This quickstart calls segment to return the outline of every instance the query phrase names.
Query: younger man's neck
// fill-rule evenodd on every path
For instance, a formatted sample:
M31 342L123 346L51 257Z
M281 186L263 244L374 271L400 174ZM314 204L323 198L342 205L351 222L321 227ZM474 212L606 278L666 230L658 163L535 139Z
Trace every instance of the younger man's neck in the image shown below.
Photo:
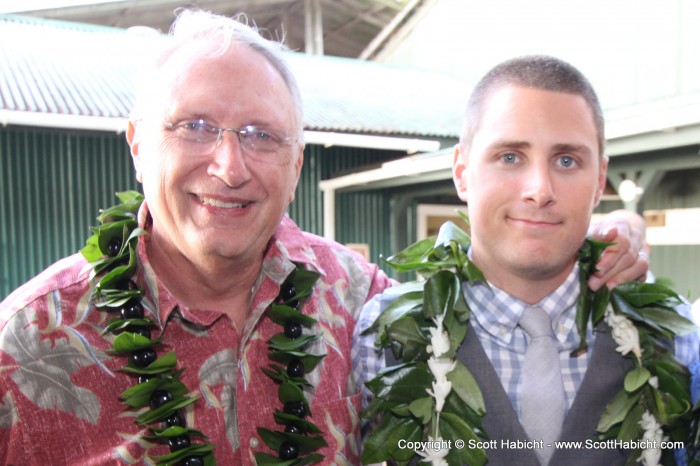
M536 304L553 292L563 284L573 269L575 263L575 259L556 269L543 270L525 269L508 269L486 262L482 264L477 255L474 260L475 265L481 270L488 282L512 296L530 305Z

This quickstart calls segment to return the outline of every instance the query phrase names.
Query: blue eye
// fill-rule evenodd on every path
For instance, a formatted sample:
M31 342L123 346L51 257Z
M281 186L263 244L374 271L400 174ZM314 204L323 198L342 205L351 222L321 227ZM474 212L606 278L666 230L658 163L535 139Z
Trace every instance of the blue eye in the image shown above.
M566 168L570 168L573 167L576 163L573 157L564 155L566 156L559 157L559 163L562 167Z
M517 154L511 153L506 153L501 156L502 160L506 163L508 164L512 164L517 162L518 158Z
M178 126L185 130L192 132L218 132L214 127L203 120L195 120L193 121L187 121L182 123Z
M198 142L209 142L218 139L219 134L219 130L205 121L205 120L200 119L198 120L184 121L174 126L174 129L180 137L186 140Z
M262 130L255 130L254 135L255 139L263 141L267 141L274 138L273 137L272 135Z
M274 152L278 150L283 141L280 137L278 137L268 130L254 126L249 125L238 131L241 142L248 148L261 152Z

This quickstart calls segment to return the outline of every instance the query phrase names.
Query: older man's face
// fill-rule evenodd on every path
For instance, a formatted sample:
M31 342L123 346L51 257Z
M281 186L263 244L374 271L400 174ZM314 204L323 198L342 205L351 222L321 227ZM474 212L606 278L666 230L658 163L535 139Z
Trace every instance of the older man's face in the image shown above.
M497 286L508 290L508 280L563 280L575 262L576 253L585 236L592 211L597 204L605 184L606 161L599 154L596 128L591 110L581 96L514 86L506 86L495 90L488 96L481 119L469 148L458 150L455 158L454 179L460 198L467 202L472 230L474 261Z
M153 220L152 237L162 242L168 250L199 260L260 258L270 238L281 219L288 203L292 201L302 162L303 145L294 142L284 145L267 159L242 148L237 135L231 131L224 132L222 143L208 154L197 154L196 144L183 141L175 131L164 126L163 120L175 125L203 120L214 127L237 128L252 125L268 130L281 137L298 137L292 97L281 76L261 55L246 46L234 45L224 55L213 58L205 56L216 45L205 41L195 41L173 53L159 73L163 78L162 97L153 100L163 106L136 124L129 138L135 165Z

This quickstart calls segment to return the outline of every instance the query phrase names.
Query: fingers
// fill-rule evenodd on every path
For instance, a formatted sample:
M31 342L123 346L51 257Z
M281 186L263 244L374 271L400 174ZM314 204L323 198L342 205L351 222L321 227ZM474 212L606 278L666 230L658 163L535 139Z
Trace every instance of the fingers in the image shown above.
M645 250L645 243L636 228L630 229L627 224L622 223L596 234L593 238L600 241L615 242L603 252L597 266L598 271L590 277L588 284L591 289L595 291L605 284L611 289L624 282L636 280L644 280L649 269L649 259Z
M631 265L619 270L619 265L629 263L625 260L624 262L618 262L617 266L606 273L597 273L592 275L589 279L588 284L591 290L595 291L605 285L611 290L620 284L630 281L642 281L646 280L647 273L649 269L649 258L644 254L639 256L633 261Z

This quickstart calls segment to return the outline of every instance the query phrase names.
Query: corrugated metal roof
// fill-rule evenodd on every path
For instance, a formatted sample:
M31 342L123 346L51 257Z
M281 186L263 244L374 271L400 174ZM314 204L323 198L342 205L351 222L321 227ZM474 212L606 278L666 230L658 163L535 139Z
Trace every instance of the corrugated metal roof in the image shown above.
M137 34L121 29L9 15L0 16L0 109L63 115L114 118L126 118L132 102L132 84L140 61L162 36ZM344 58L289 53L288 61L299 81L305 106L305 126L307 130L415 136L454 137L459 133L462 110L468 91L455 79L438 73Z
M0 105L7 110L86 116L109 117L122 117L128 114L131 103L131 85L134 70L127 59L125 50L136 45L138 39L122 30L53 21L44 21L14 16L1 16L0 21L0 61Z

